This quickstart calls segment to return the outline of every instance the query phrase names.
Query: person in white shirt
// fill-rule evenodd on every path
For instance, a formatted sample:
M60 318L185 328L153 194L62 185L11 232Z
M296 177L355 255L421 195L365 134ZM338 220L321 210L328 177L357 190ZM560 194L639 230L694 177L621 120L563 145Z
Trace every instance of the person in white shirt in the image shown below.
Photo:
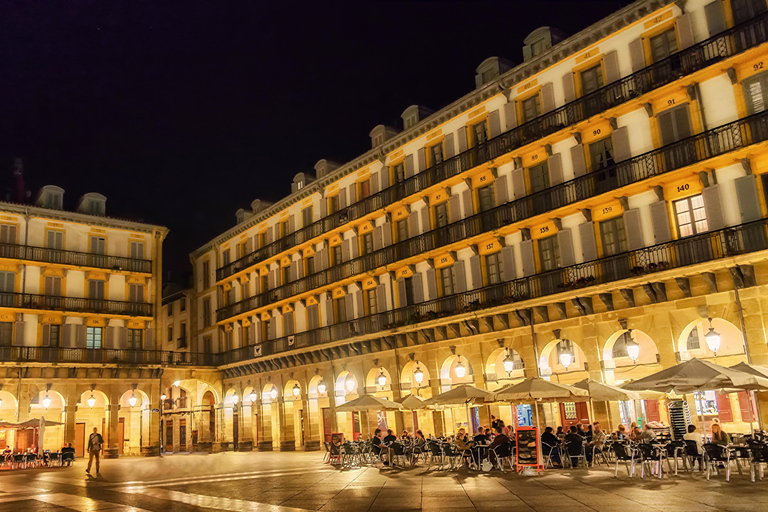
M683 436L684 441L694 441L697 447L697 451L700 456L703 454L703 446L704 440L702 434L696 432L696 426L691 424L692 425L688 425L688 433ZM701 457L696 458L700 468L703 467L701 463Z

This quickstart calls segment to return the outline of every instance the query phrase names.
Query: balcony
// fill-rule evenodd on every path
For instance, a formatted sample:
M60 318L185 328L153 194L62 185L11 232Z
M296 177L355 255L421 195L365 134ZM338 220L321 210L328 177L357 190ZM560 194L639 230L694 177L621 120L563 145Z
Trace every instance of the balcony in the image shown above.
M203 366L216 366L218 354L213 354L144 350L85 349L81 348L35 347L4 346L0 348L0 362L11 362L15 363L24 362L49 363L80 363L134 365Z
M152 261L139 259L63 250L10 244L0 244L0 258L15 259L38 262L94 268L152 274Z
M269 356L292 350L311 347L417 323L553 295L585 288L584 294L595 293L588 288L632 278L642 278L645 282L655 273L768 249L768 218L757 221L595 260L446 297L369 316L244 347L220 354L219 364L233 364L258 357Z
M219 309L216 314L218 322L310 290L370 271L381 267L498 229L568 205L604 194L628 185L670 172L768 139L768 110L693 136L547 189L504 204L492 209L411 238L287 284Z
M149 303L144 303L121 301L53 296L19 293L0 292L0 307L25 309L48 310L116 315L147 317L152 317L153 305Z
M217 269L215 278L220 281L293 247L323 234L452 177L589 118L599 113L627 102L648 92L768 41L768 12L688 48L563 106L491 139L488 143L468 150L420 172L415 175L294 232L268 245Z

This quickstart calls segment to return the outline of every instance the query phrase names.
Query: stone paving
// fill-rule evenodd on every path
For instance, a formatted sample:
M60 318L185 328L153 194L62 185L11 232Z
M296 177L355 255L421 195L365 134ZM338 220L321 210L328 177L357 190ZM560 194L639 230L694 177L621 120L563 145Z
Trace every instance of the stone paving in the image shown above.
M500 472L441 471L422 467L389 470L380 467L347 469L336 469L321 462L322 453L227 453L211 455L176 455L150 459L128 458L104 461L101 474L97 479L84 474L85 463L79 460L73 468L0 471L0 511L102 511L113 512L144 511L181 512L201 510L290 512L300 510L359 512L415 510L538 511L597 511L614 512L669 511L753 511L768 509L768 479L751 484L748 473L743 476L734 471L728 483L723 473L709 481L699 473L659 478L628 478L624 467L620 465L618 478L614 478L612 470L551 470L540 476L532 477Z

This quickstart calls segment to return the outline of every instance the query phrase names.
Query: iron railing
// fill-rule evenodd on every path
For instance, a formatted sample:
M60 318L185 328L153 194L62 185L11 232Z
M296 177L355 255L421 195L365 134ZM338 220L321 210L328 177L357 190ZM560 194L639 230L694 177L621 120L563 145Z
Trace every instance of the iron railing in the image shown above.
M0 362L76 363L119 364L189 366L218 366L218 354L197 353L151 350L92 349L84 348L1 346L0 351Z
M21 293L0 292L0 307L78 312L134 316L151 317L154 306L150 303L67 297Z
M574 179L419 235L329 268L221 308L217 310L217 321L222 321L233 316L250 311L304 292L348 278L420 254L467 239L540 214L615 190L628 185L768 139L768 110L687 138L666 146L592 172Z
M491 139L486 143L460 153L345 208L283 237L266 246L217 269L215 278L219 281L304 242L405 198L440 182L593 116L729 57L768 41L768 12L689 47L643 69L616 81Z
M148 260L64 250L11 244L0 244L0 258L17 259L39 262L52 263L76 266L152 274L152 261Z
M534 275L432 300L361 318L242 347L220 354L219 364L232 364L259 357L268 356L291 350L311 347L354 337L459 314L482 310L498 306L637 277L649 282L655 272L698 264L719 259L768 249L768 218L757 221L668 242Z

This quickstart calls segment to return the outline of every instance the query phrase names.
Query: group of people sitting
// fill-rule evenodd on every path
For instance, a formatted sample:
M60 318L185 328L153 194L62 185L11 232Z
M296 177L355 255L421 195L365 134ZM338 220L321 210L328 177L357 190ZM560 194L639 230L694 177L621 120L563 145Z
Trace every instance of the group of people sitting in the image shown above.
M552 463L555 467L563 467L559 449L552 449L560 446L563 442L569 445L573 443L577 446L583 447L583 451L588 465L592 465L594 455L602 451L607 440L607 435L602 429L599 422L595 422L590 425L572 425L566 432L562 426L558 427L556 432L552 427L546 427L544 432L541 436L542 450L545 457L550 455ZM577 457L571 457L572 467L578 463Z
M45 450L41 452L38 446L32 446L22 452L16 453L8 446L2 453L3 459L5 463L12 463L14 455L25 455L28 459L32 459L35 465L41 464L47 466L51 460L51 454L50 450ZM75 450L71 443L65 443L58 453L61 461L61 466L70 466L74 462L75 454Z
M403 453L408 460L412 462L414 455L420 452L426 442L423 432L418 429L412 437L406 429L399 438L395 435L392 429L387 429L386 437L381 429L377 427L371 440L371 447L374 454L378 455L385 465L392 466L394 453L393 444L400 443L403 448Z

